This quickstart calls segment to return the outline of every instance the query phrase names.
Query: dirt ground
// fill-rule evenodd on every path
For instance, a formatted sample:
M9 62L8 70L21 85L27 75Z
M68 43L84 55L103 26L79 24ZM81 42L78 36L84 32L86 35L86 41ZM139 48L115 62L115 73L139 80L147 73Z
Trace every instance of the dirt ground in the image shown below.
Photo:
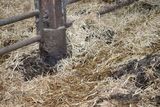
M141 0L129 6L101 16L97 14L101 7L108 3L114 3L114 0L105 0L105 2L101 2L101 0L83 0L81 1L67 6L67 16L70 20L74 19L75 21L72 26L67 29L68 50L70 54L67 58L60 61L53 67L48 66L42 62L39 56L38 44L34 44L17 50L5 55L0 56L0 107L159 107L160 105L160 0ZM35 20L33 19L28 19L26 20L2 27L0 27L0 47L10 45L20 40L36 35ZM33 0L0 0L0 19L29 11L34 10Z

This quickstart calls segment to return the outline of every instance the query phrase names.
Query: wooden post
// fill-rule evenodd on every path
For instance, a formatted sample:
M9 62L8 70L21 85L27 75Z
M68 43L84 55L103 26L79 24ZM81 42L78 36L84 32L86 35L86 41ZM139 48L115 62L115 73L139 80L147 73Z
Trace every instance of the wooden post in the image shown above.
M40 55L43 61L48 64L51 65L55 65L57 62L59 60L65 57L66 57L67 50L66 41L66 34L65 30L66 20L65 11L63 1L65 0L39 0L39 6L40 14L38 22L38 31L41 36L42 36L40 42Z

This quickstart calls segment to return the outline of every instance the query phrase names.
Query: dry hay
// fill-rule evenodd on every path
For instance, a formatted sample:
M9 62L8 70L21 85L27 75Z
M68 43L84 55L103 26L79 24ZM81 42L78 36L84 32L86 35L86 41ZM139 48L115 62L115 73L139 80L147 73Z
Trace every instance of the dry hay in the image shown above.
M160 42L159 38L160 34L160 4L154 2L156 0L150 0L150 4L148 4L148 0L141 0L141 1L130 6L116 11L112 13L106 14L102 17L96 14L99 8L105 4L93 2L82 3L82 2L73 4L67 7L69 17L77 20L72 24L74 25L67 30L67 36L69 40L69 46L72 50L72 57L60 61L55 68L57 73L53 75L39 76L29 81L24 81L24 75L20 73L28 68L24 66L24 62L29 59L35 56L37 57L37 52L38 46L34 45L20 49L4 56L0 57L0 106L3 107L118 107L156 107L160 105L160 98L159 59ZM13 43L19 40L32 35L35 33L34 20L29 19L26 21L20 22L0 28L0 44L2 47ZM10 1L2 0L0 2L0 13L2 18L19 13L34 9L30 4L34 1L14 0ZM48 72L46 68L42 71ZM34 64L38 62L33 60ZM37 69L32 69L36 71Z

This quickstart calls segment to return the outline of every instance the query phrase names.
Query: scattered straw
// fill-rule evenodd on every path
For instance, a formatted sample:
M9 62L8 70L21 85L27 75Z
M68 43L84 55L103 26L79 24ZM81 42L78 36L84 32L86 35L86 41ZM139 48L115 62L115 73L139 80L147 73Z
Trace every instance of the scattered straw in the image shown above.
M126 64L131 60L135 59L139 60L144 58L147 54L159 54L160 46L160 19L160 7L159 0L142 0L128 7L123 8L112 13L106 14L103 16L96 15L97 11L107 2L91 2L91 0L84 3L83 0L81 2L73 4L67 7L68 18L77 19L67 31L68 45L72 51L72 56L68 58L61 60L56 66L57 73L55 75L39 76L29 81L25 81L20 71L25 70L22 65L24 56L29 56L27 58L34 55L34 52L38 49L37 45L28 46L0 57L0 106L3 107L98 107L116 107L117 105L123 107L156 107L159 105L160 85L159 77L155 77L154 72L151 68L145 70L146 75L153 81L144 89L135 86L135 80L138 75L131 74L127 74L118 79L112 78L112 73L121 65ZM35 33L34 19L29 19L24 21L9 25L0 28L0 46L2 47L13 43L21 39L34 35ZM23 1L25 0L0 0L0 18L2 18L29 11L34 9L33 5L33 0ZM117 94L122 97L120 99L114 98L110 99ZM128 96L128 101L123 97Z

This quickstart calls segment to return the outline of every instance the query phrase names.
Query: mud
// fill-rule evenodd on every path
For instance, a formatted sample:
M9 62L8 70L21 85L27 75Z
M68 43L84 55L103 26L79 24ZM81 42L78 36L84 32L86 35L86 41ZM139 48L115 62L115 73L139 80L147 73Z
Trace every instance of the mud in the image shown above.
M100 98L97 100L95 105L93 106L96 107L101 107L100 104L106 101L108 102L112 102L114 100L115 102L115 100L121 105L125 106L126 105L138 103L141 99L140 95L134 95L130 93L131 94L127 94L117 93L118 94L110 95L109 98Z
M21 71L21 72L23 75L25 81L27 81L33 79L33 78L38 76L40 75L44 76L47 75L51 75L56 73L56 71L55 67L51 66L47 64L42 61L39 55L39 52L37 51L32 53L34 54L31 56L27 55L23 55L22 60L21 58L22 64L18 66L17 67L16 69L20 71Z
M124 75L129 74L134 74L136 75L135 82L136 80L135 85L139 88L145 88L150 84L151 84L153 80L159 77L160 73L160 55L149 55L144 58L138 61L137 59L130 61L126 64L124 65L120 65L116 71L115 69L115 71L112 75L115 79L120 78ZM145 70L149 69L151 70L153 74L152 75L153 77L152 78L146 74L147 71Z

